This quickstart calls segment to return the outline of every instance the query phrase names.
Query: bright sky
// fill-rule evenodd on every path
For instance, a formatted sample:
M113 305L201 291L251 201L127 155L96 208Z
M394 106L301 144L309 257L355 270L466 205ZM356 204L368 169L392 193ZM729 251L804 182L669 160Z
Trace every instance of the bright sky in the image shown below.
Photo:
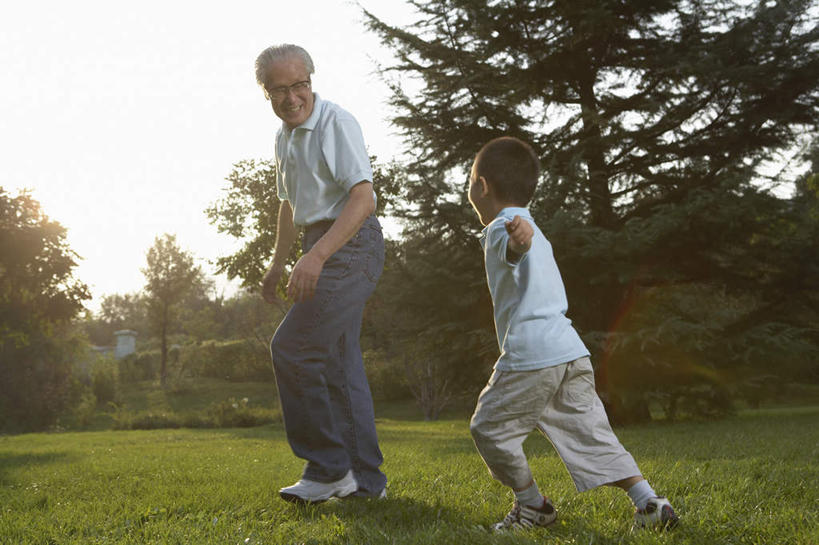
M237 244L230 237L218 235L203 210L219 197L232 164L242 159L272 157L272 138L280 124L254 81L254 61L259 51L274 43L295 42L310 51L316 65L313 89L352 112L360 122L370 151L385 160L401 154L400 141L389 125L388 91L375 74L375 61L389 62L389 52L363 27L360 8L344 0L315 0L310 3L274 0L240 0L231 3L159 0L125 3L99 0L36 1L7 4L0 19L0 150L0 185L15 195L21 188L29 188L48 216L68 228L68 244L83 258L75 275L89 285L95 298L89 306L96 309L103 294L137 292L144 284L145 253L159 234L175 233L181 246L195 255L210 276L214 269L207 261L230 252ZM362 0L361 4L388 22L404 25L415 19L411 9L399 0ZM217 278L217 285L230 295L232 288L225 278Z

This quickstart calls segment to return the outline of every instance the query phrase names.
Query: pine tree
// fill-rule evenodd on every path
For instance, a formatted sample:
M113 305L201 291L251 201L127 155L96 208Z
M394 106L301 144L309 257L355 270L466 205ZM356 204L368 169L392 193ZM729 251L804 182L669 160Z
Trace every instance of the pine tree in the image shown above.
M446 258L468 247L478 225L464 198L465 174L476 151L493 136L514 135L531 142L540 155L545 174L531 209L555 248L569 294L571 316L598 357L598 377L605 391L609 377L619 377L618 387L643 394L645 377L663 377L656 389L671 377L693 392L705 382L722 392L728 366L738 367L749 331L766 326L773 337L782 332L770 324L788 324L775 302L783 293L764 273L773 232L788 205L761 188L762 167L815 132L819 123L819 33L812 1L770 2L565 0L541 1L411 1L420 18L409 28L392 27L366 11L367 24L395 54L396 62L379 70L392 89L393 123L402 130L411 157L404 195L408 204L396 210L405 219L408 244L439 260L436 283L449 300L467 301L483 273ZM434 316L440 301L430 296L418 316ZM464 335L471 326L463 325L441 335ZM676 346L680 357L662 355Z

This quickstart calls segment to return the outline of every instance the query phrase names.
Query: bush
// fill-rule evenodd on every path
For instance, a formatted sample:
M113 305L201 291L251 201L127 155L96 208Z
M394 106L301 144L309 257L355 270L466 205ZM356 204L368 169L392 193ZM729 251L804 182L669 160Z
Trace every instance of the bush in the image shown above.
M73 414L74 420L77 426L81 428L87 427L90 423L96 411L98 401L96 396L87 389L81 396L79 402L74 409Z
M407 385L407 381L403 364L399 361L387 358L383 351L377 350L369 350L363 353L364 366L373 398L377 400L385 400L390 401L410 398L411 394Z
M261 408L254 408L250 407L248 398L244 398L240 400L233 398L229 398L228 400L213 404L209 412L216 427L253 427L273 422L273 417L271 413Z
M184 348L180 356L180 371L198 376L224 379L234 381L269 381L274 379L271 359L268 351L260 342L248 340L234 340L221 342L207 341L197 346L188 346Z
M99 358L94 364L91 373L91 385L94 396L99 404L104 404L117 401L118 395L118 365L109 357Z
M74 374L74 362L82 356L85 345L81 339L65 335L52 337L38 334L30 337L27 343L16 344L13 340L0 339L0 429L11 431L28 431L43 430L55 424L62 415L70 414L82 399L83 387Z
M133 430L140 429L144 430L174 428L178 428L182 427L182 420L179 415L172 413L155 413L151 412L131 413L120 409L114 413L114 429L119 430Z
M131 383L146 380L151 380L156 378L160 363L161 357L159 351L155 350L133 353L119 360L119 376L121 381Z
M144 411L135 413L114 405L115 410L112 416L114 421L114 429L119 430L182 428L201 428L254 427L272 423L279 419L280 415L277 411L258 407L250 407L248 398L240 399L230 398L226 400L212 404L206 412L202 413L191 412L183 413Z

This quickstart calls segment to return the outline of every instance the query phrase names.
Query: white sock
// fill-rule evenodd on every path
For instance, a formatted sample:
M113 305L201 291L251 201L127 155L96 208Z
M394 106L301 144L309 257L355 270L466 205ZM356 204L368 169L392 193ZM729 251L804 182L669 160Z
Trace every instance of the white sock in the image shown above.
M524 505L538 509L543 506L544 499L535 482L528 488L522 491L514 491L515 497L521 505Z
M657 496L655 492L649 484L647 480L641 480L632 486L627 492L628 495L634 504L638 509L644 509L649 499Z

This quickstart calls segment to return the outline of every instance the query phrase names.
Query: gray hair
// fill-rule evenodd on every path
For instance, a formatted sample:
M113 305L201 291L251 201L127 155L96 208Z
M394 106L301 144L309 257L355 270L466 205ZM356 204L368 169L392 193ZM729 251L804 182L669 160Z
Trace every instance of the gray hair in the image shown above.
M307 51L302 47L292 44L281 44L268 47L259 54L255 62L255 67L256 81L264 90L266 81L267 70L272 63L279 61L291 56L295 56L302 61L309 74L313 74L315 70L312 59ZM267 95L266 89L264 94Z

